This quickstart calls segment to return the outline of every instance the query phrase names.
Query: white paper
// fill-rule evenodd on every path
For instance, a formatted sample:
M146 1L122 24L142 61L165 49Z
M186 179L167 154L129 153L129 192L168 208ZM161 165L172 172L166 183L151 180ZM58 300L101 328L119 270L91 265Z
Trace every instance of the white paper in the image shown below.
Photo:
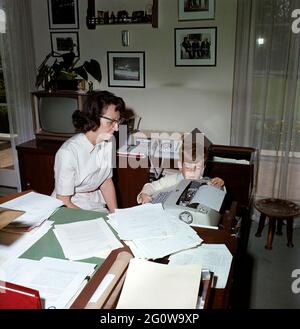
M141 143L137 145L128 145L126 144L119 148L120 149L116 152L120 155L133 156L139 156L143 158L145 158L148 154L149 153L148 148L148 144Z
M124 209L120 209L116 210L115 217L117 224L116 229L120 237L126 240L134 255L139 258L154 259L160 258L175 252L193 247L199 245L202 241L194 230L188 225L174 216L170 214L163 209L161 204L146 204L140 206Z
M124 246L114 235L108 226L102 218L89 220L71 223L67 224L55 225L54 233L62 247L65 257L74 260L84 259L92 257L105 257L113 250Z
M136 239L132 241L138 249L143 251L143 254L149 259L154 259L161 258L179 251L195 247L195 246L200 245L203 240L199 236L192 234L193 235L183 234L179 234L169 237L164 237L141 239Z
M231 265L232 260L232 256L230 252L224 244L202 244L201 246L193 249L182 251L170 256L169 260L170 260L169 264L185 265L186 264L200 264L204 268L206 268L213 272L216 279L216 283L215 288L225 288L227 281Z
M124 284L117 307L119 309L195 309L197 301L199 288L201 279L201 267L197 265L170 265L160 264L135 258L130 260Z
M80 262L73 262L65 260L45 257L39 261L26 259L17 259L4 268L2 273L3 277L1 279L38 290L42 299L44 299L45 304L44 308L64 308L72 297L76 294L79 288L87 276L94 272L96 264L92 264Z
M139 206L123 209L116 209L115 214L116 214L117 228L120 238L124 240L129 240L142 238L157 237L172 235L179 229L183 229L188 230L188 226L178 219L166 212L163 208L161 204L144 204ZM176 225L177 229L174 229L174 225Z
M62 201L52 197L34 192L31 192L26 194L9 201L1 204L1 206L15 210L25 211L25 213L13 221L13 223L17 222L20 225L27 226L38 225L44 220L49 218L54 211L59 207L63 205Z

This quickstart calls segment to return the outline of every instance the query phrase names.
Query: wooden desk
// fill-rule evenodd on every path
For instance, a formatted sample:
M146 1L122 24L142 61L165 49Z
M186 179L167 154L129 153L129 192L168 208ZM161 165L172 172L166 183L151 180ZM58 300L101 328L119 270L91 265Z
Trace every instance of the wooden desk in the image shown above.
M230 307L230 296L234 275L233 275L236 270L235 257L237 249L237 239L225 230L216 230L204 228L194 228L206 244L207 243L224 243L233 255L233 260L228 280L225 289L220 289L210 288L210 296L206 304L207 308L218 309L225 309ZM65 258L61 247L57 241L52 230L49 230L43 237L24 253L21 257L38 260L46 256L64 259ZM79 221L85 219L94 219L99 217L99 213L91 211L87 211L79 209L71 209L63 207L56 212L50 219L55 221L56 224L62 224L69 220L66 218L72 218L72 221ZM0 197L0 204L21 195L29 192L25 191L20 193L15 194L4 197ZM101 266L104 262L104 260L99 258L93 257L86 261L97 264Z

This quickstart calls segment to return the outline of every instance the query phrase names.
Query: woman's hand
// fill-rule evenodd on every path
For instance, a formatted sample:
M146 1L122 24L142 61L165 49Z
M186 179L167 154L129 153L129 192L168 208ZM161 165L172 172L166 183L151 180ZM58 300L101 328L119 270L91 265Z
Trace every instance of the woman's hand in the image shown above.
M224 186L224 182L221 178L217 177L214 178L210 180L211 185L215 186L220 188Z
M152 198L147 194L145 193L141 193L140 198L141 203L143 204L151 202Z

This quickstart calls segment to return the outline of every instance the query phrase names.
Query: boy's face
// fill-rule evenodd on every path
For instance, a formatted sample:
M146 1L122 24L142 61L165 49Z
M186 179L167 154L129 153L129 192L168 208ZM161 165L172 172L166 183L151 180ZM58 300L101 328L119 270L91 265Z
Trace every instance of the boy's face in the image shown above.
M183 162L181 167L181 171L185 179L201 179L199 178L203 175L204 167L204 161L200 161L196 162Z

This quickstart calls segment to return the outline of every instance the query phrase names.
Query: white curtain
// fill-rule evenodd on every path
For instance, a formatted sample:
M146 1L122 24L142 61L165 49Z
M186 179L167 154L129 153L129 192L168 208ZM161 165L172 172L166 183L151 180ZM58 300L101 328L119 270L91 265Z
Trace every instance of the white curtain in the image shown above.
M300 202L300 85L299 80L300 68L299 64L300 34L293 33L291 28L293 19L290 15L294 9L300 8L300 0L238 0L238 13L234 89L232 116L231 141L233 145L251 146L257 148L259 156L259 165L256 197L274 197L292 200Z
M30 92L34 90L35 72L35 66L33 40L31 24L31 14L30 1L26 0L0 0L0 8L4 11L6 20L5 27L5 31L0 32L0 45L3 69L10 126L11 140L14 154L15 168L18 168L17 157L15 149L15 145L34 138L32 120Z

